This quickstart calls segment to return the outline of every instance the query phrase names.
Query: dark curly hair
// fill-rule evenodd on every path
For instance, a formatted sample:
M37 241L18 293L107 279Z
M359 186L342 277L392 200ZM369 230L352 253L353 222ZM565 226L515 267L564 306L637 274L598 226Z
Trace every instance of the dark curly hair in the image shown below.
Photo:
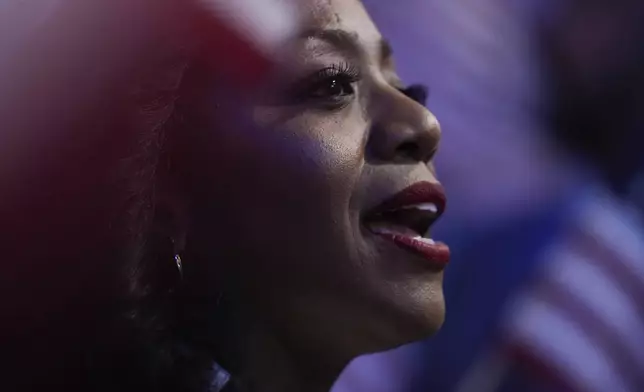
M130 121L136 128L149 130L133 143L134 151L121 164L120 170L123 174L125 195L129 195L123 206L129 230L129 258L123 269L127 300L124 308L115 314L118 326L113 331L121 331L120 337L128 343L123 354L129 360L116 366L121 375L113 388L164 392L179 391L192 392L219 391L228 374L219 366L226 360L217 357L218 347L217 336L226 332L220 330L220 319L225 313L219 296L211 295L204 297L203 292L191 291L192 284L198 282L206 271L191 257L190 268L179 271L173 260L176 251L172 239L163 229L168 218L155 199L157 185L161 180L181 184L179 178L184 171L181 146L189 135L188 128L194 126L190 114L203 86L209 79L202 63L185 61L190 57L184 54L165 61L155 69L161 70L161 76L151 78L151 84L141 83L132 95L134 109L138 108ZM110 351L103 357L111 359ZM234 388L230 382L227 390Z
M171 179L182 170L176 147L182 143L196 92L204 82L203 65L193 62L195 48L182 48L174 53L154 58L122 86L114 86L113 93L98 108L69 126L105 128L104 136L94 146L75 140L69 151L60 153L72 158L42 174L42 197L23 202L34 215L29 217L6 215L18 241L6 253L7 258L19 261L7 276L13 285L4 286L16 299L3 325L3 355L8 358L3 390L129 391L182 392L219 391L228 374L218 364L226 365L224 359L217 357L217 335L225 333L217 328L224 313L216 295L206 298L191 291L191 282L203 274L196 261L180 275L173 261L175 251L172 239L164 229L165 212L157 205L156 188L162 179ZM25 224L30 218L47 223L48 227L35 229Z

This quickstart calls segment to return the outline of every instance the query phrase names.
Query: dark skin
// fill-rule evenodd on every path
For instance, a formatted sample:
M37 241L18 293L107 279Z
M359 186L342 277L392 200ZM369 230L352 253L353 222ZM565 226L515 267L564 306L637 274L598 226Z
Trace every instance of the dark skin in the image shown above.
M155 185L155 211L165 216L163 234L174 240L175 250L183 256L185 287L195 295L221 299L221 307L213 303L212 312L223 312L225 334L217 335L218 360L234 374L245 391L327 391L349 361L359 355L393 348L431 335L441 326L444 316L441 270L427 267L425 260L370 233L362 223L365 212L418 181L438 183L431 162L440 140L440 128L435 118L396 76L390 49L358 0L300 0L307 23L280 75L258 94L236 100L204 80L197 83L199 100L189 102L189 112L181 114L193 125L170 136L184 154L169 157L181 176L164 176L165 180ZM16 134L24 135L27 129L54 139L58 130L72 133L64 117L52 112L94 118L87 106L105 107L87 99L87 95L109 96L115 84L109 78L123 79L118 68L102 66L103 57L93 55L97 41L75 32L73 23L62 20L72 33L52 36L43 48L64 48L73 39L73 53L92 53L86 57L70 56L86 74L68 66L52 67L36 60L22 78L6 77L30 87L11 100L26 113L14 111ZM69 227L62 223L43 235L47 241L56 233L60 249L37 247L29 230L12 232L23 236L30 249L48 250L32 257L60 270L60 281L80 282L99 291L92 279L109 280L95 264L82 263L94 276L79 268L60 269L94 247L83 236L111 223L111 218L88 214ZM69 192L51 198L61 204L61 215L50 220L66 223L78 202L106 198L112 189L101 179L120 155L95 154L83 161L76 160L54 174L71 179L96 178L87 184L73 179ZM114 30L100 29L101 53L110 50L108 58L145 62L136 39L122 40L122 26L105 17ZM30 74L44 75L43 69L66 81L50 87L29 86ZM59 151L53 140L38 138L23 160L32 164L35 149ZM1 177L19 200L24 193L21 184L37 184L23 177ZM105 151L100 137L115 141L114 132L88 141L81 151ZM49 272L34 278L30 267L9 277L59 281ZM29 291L33 298L52 298L50 291ZM93 66L106 72L105 80L97 81ZM103 204L87 202L87 211L95 212ZM80 298L89 291L79 287L70 298ZM78 29L95 25L84 15ZM79 127L88 140L94 128ZM141 46L155 50L162 47L142 42ZM14 213L16 222L25 221L24 214ZM36 108L31 101L53 103ZM29 312L35 305L26 304L19 309ZM106 172L94 170L100 161ZM19 211L6 201L7 210ZM35 199L44 192L30 192ZM109 259L105 271L115 264ZM116 12L112 20L122 20Z
M190 223L180 226L174 236L182 239L185 269L205 260L224 260L223 296L235 304L235 325L245 325L237 340L227 346L227 356L236 358L236 372L251 391L327 391L347 363L358 355L389 349L430 335L440 327L444 316L442 272L426 268L419 257L379 240L365 229L361 217L364 212L417 181L437 182L431 161L440 139L440 127L431 112L407 95L395 72L390 49L358 0L309 0L305 7L310 21L296 45L296 62L289 64L289 75L244 106L240 118L253 118L251 126L200 130L199 150L191 150L192 164L209 169L193 182L199 201L183 196L171 198L179 221ZM221 100L216 108L205 104L199 111L202 122L214 124L218 111L240 111Z

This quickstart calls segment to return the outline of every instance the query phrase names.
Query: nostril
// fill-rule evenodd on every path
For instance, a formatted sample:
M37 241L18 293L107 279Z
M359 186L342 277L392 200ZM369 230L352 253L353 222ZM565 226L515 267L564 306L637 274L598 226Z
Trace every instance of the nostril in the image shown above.
M420 148L418 144L414 142L404 142L397 147L396 151L398 156L402 156L406 158L413 159L418 159Z

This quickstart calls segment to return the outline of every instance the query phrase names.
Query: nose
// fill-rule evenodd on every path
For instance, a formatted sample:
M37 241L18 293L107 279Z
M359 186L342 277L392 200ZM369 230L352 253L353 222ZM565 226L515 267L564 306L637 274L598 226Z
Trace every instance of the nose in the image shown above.
M372 98L372 126L367 143L367 156L377 162L402 163L429 163L437 150L441 135L440 126L435 116L421 104L402 92L387 85Z

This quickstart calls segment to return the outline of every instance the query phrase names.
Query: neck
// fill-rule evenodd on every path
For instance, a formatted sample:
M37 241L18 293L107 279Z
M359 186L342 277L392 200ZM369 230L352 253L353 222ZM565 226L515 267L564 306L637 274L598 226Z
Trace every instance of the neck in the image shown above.
M264 330L258 330L245 337L246 343L242 355L244 359L238 372L242 392L329 392L339 372L327 371L319 366L314 355L298 360L298 356L294 355L276 339Z
M343 369L345 364L337 365L332 365L321 359L316 352L303 350L300 345L291 344L277 334L263 323L249 317L234 317L232 332L225 335L226 341L223 345L223 353L229 360L227 364L228 369L233 376L234 382L240 392L328 392Z

